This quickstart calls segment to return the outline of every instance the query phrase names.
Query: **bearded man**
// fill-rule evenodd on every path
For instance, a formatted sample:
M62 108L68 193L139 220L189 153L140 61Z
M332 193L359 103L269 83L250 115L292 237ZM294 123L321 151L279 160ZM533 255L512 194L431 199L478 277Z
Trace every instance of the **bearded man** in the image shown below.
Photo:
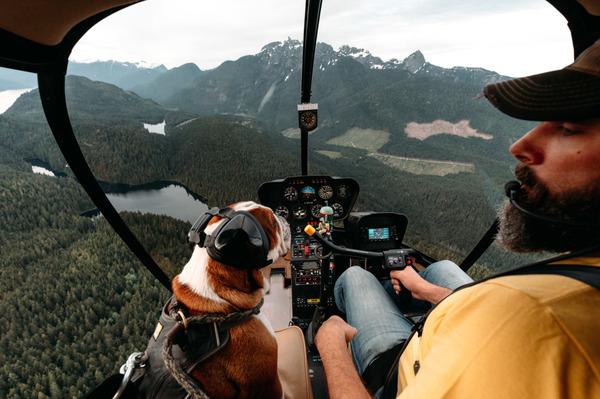
M409 267L389 273L395 291L400 290L400 281L416 297L436 305L422 324L413 325L398 309L391 297L371 274L358 267L349 268L338 280L335 289L336 303L345 314L348 323L335 316L326 321L317 333L316 342L324 364L330 398L358 398L382 395L382 389L369 393L359 377L374 359L405 341L397 366L399 370L390 373L397 386L397 398L541 398L546 399L600 397L600 316L600 291L585 279L568 277L568 273L507 274L455 290L463 277L457 267L446 264L443 269L453 275L445 280L433 269L434 279ZM500 231L496 240L508 249L519 252L553 251L567 253L542 264L557 269L588 269L597 279L600 274L600 41L580 55L572 65L560 70L490 85L484 89L484 96L503 112L516 118L543 121L509 148L519 162L515 172L521 187L500 211ZM353 354L346 349L349 341Z

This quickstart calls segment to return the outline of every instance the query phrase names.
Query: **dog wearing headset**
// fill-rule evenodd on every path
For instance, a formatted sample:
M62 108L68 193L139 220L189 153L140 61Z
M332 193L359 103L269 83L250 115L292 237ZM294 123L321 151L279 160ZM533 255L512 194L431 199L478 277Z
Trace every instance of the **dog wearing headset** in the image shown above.
M172 286L176 302L186 307L191 315L222 314L251 309L259 304L269 289L268 281L260 269L288 253L290 244L289 226L283 218L277 216L268 208L252 202L241 202L222 209L214 208L202 215L194 224L189 234L190 241L196 244L191 258L180 274L173 279ZM195 368L191 374L202 386L206 394L212 398L283 398L282 387L277 374L277 343L272 327L262 312L229 329L230 337L228 344L216 354Z

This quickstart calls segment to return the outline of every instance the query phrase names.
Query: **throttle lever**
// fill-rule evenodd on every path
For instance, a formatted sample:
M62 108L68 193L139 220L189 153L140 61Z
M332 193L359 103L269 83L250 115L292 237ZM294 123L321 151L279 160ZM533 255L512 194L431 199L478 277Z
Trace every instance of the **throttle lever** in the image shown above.
M307 346L312 350L317 348L316 347L314 340L318 330L323 323L330 315L325 306L317 306L314 311L312 319L307 328L305 338Z

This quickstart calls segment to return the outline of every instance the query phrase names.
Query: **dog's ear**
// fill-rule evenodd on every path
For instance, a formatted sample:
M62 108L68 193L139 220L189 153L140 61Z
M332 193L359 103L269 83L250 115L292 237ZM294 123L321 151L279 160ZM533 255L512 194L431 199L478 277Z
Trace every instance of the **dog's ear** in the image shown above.
M232 210L231 208L223 208L217 211L213 208L204 215L202 222L197 221L190 232L190 239L199 238L195 242L200 246L205 246L210 257L218 262L241 269L256 269L264 267L271 263L267 258L270 248L270 242L263 228L254 216L250 212ZM223 219L213 233L200 239L209 220L216 215L222 217Z

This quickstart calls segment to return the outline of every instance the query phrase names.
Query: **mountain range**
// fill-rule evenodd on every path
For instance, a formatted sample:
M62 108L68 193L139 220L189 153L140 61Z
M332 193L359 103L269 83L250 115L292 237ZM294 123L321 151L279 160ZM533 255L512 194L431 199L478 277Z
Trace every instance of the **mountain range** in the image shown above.
M137 63L110 61L96 61L87 63L83 62L70 61L67 70L67 75L73 75L84 76L90 79L113 84L127 90L137 85L147 84L169 70L163 65L151 65L143 63ZM37 86L37 79L35 75L31 73L2 68L0 68L0 91L8 90L32 88Z
M196 64L190 63L169 70L163 65L154 65L140 62L136 63L129 62L107 61L82 62L70 61L68 66L67 75L75 75L82 76L95 80L113 84L125 90L136 88L141 91L150 90L147 86L159 85L161 80L170 79L176 79L181 87L184 81L190 82L199 76L210 71L201 71ZM384 61L367 50L343 45L336 51L330 46L324 43L318 43L317 48L318 68L324 68L328 65L333 65L341 58L352 58L366 67L372 69L402 69L414 73L423 70L433 73L446 73L450 75L461 75L465 77L470 74L484 80L495 81L499 78L498 74L479 68L470 68L458 67L450 69L440 68L428 63L421 52L417 51L407 57L402 62L395 59ZM297 70L301 64L302 47L298 40L288 39L282 42L273 42L264 46L260 53L254 56L263 59L268 58L270 63L277 64L284 60L290 71ZM34 74L4 68L0 68L0 91L7 90L31 88L38 85ZM161 79L156 81L160 75L165 75Z

